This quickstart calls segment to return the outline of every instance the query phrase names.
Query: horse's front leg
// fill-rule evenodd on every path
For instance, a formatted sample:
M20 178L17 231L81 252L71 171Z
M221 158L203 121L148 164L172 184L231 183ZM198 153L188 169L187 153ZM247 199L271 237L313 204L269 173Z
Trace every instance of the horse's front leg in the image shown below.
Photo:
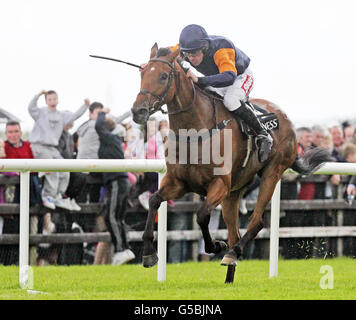
M155 217L156 213L160 206L162 202L168 200L182 197L186 192L183 184L170 176L167 173L162 182L160 189L152 195L149 201L149 208L146 223L145 229L142 238L144 243L143 256L143 267L151 267L155 265L158 261L158 256L153 244L154 236L154 229Z
M158 257L155 249L153 245L154 233L154 228L155 216L157 211L161 204L164 200L159 193L160 189L152 195L149 201L149 209L147 217L146 224L142 239L144 243L143 256L143 267L151 267L155 265L158 261Z
M223 241L212 240L209 229L208 225L209 225L211 211L219 204L225 199L228 193L228 188L222 179L219 178L209 185L207 196L201 207L197 210L197 222L201 229L203 236L205 245L205 249L206 253L218 253L226 249L227 249L227 244Z

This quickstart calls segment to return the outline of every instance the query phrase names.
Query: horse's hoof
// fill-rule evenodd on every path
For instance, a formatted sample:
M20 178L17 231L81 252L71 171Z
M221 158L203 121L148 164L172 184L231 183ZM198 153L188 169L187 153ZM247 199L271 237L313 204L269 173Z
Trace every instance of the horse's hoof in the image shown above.
M151 255L143 256L143 265L145 268L149 268L154 266L158 261L158 257L156 253L154 253Z
M228 254L225 254L220 264L224 266L236 266L237 264L237 260L236 255L230 253L226 253Z
M214 242L215 248L215 252L213 253L219 253L224 251L228 249L228 244L227 246L226 242L219 240L215 240Z

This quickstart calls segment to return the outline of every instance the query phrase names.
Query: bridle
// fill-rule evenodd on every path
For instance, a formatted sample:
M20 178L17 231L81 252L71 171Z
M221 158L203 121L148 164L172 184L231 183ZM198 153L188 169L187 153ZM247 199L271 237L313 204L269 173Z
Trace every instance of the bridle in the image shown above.
M172 115L178 114L189 110L192 108L192 105L184 109L181 109L174 111L169 112L162 109L162 105L171 87L173 81L175 69L174 64L168 61L162 59L156 58L154 58L149 60L149 62L159 62L167 64L170 68L170 72L168 78L168 82L166 87L164 91L161 95L158 95L147 89L141 89L139 93L139 94L144 95L150 94L152 96L156 99L149 107L148 111L150 116L154 113L158 111L160 111L165 114Z

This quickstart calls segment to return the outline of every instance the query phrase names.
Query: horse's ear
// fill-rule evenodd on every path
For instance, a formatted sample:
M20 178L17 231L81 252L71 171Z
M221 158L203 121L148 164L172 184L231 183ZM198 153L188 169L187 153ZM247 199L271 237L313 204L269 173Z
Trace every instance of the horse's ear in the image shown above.
M154 58L156 55L158 50L158 46L156 42L151 49L150 59Z
M179 46L178 48L174 50L174 51L169 54L169 61L172 62L179 56L180 52Z

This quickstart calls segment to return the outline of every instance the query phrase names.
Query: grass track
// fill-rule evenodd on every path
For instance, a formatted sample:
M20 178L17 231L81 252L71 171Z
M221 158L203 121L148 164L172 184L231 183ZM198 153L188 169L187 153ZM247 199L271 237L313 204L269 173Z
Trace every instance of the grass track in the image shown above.
M241 261L238 265L234 284L224 285L226 268L219 265L219 261L207 262L191 262L180 264L167 264L167 280L163 282L157 282L157 267L146 269L139 265L107 266L69 266L33 267L34 280L33 290L44 292L35 294L28 293L26 289L20 289L18 281L18 267L12 266L8 267L0 266L0 300L24 299L35 300L75 300L79 299L90 300L191 300L209 300L264 299L299 300L334 299L356 300L356 260L344 258L337 258L324 260L279 260L279 274L277 278L269 279L269 260L251 260ZM325 274L320 273L320 268L323 264L331 266L334 274L334 289L320 289L320 280Z

